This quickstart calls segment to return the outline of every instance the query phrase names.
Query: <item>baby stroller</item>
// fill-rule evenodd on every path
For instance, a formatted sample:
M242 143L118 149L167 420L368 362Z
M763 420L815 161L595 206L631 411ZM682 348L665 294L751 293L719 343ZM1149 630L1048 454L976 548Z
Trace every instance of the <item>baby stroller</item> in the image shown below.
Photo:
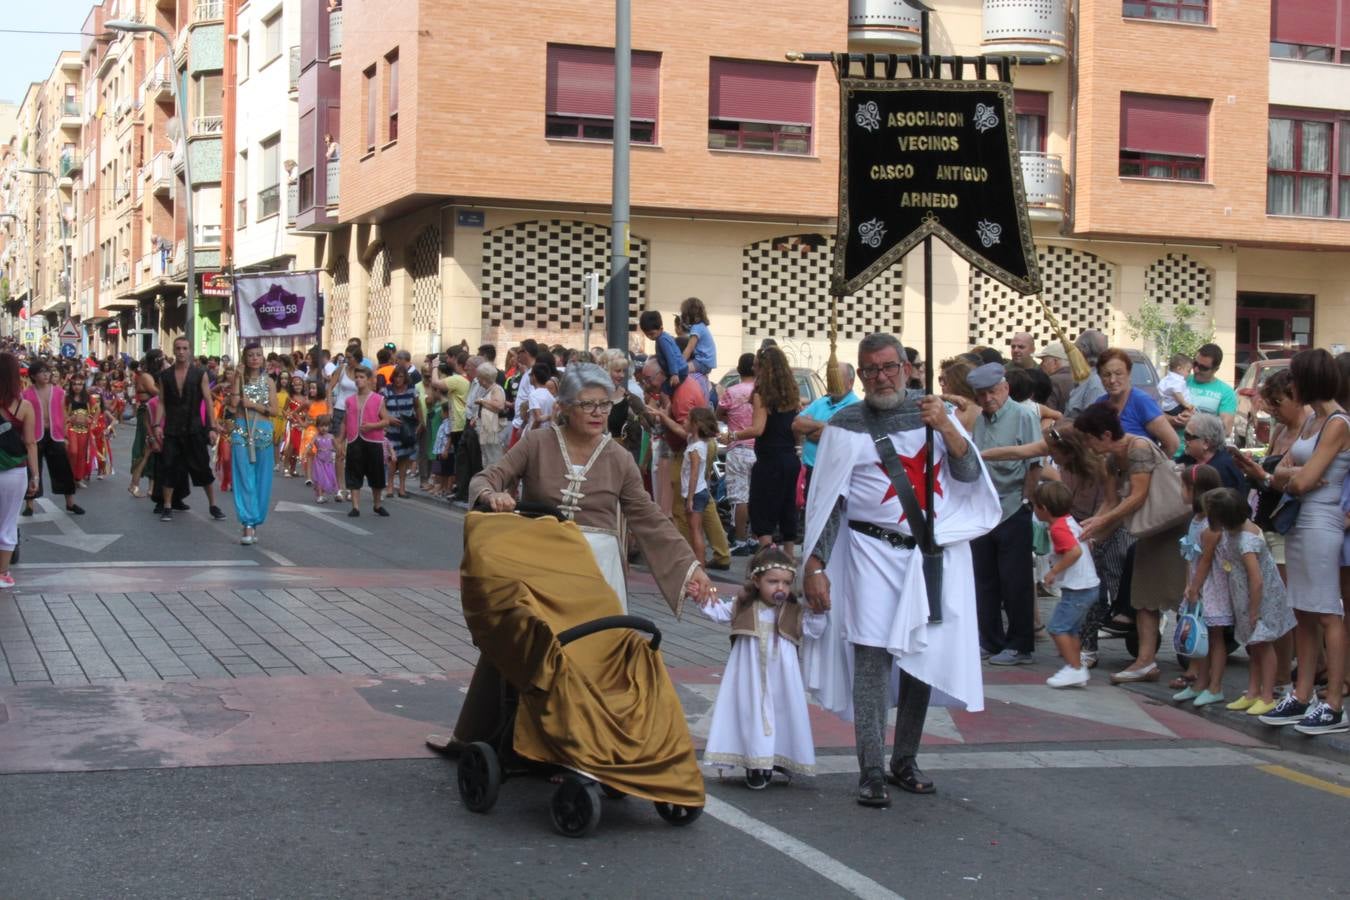
M683 712L660 655L661 632L647 619L623 615L617 597L605 582L580 527L557 518L473 512L466 519L462 580L463 614L481 655L454 733L462 741L456 781L464 806L482 814L494 807L503 778L524 773L562 774L550 805L552 823L563 836L584 837L594 831L601 817L602 793L612 798L631 796L651 800L662 819L676 826L691 824L702 812L705 791Z

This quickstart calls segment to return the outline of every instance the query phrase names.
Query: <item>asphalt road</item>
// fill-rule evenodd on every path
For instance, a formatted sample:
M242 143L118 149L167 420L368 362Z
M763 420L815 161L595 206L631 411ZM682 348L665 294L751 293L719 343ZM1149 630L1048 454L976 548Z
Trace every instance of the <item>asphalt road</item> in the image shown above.
M399 648L463 674L466 654L452 575L459 559L460 516L444 506L415 500L389 500L390 518L349 518L315 505L300 479L277 479L275 510L254 547L241 547L228 495L229 522L211 522L199 491L171 525L151 518L149 501L129 498L121 474L78 495L88 514L73 520L55 508L25 522L20 587L52 577L70 582L0 595L0 633L16 683L0 688L0 845L0 898L579 897L1310 897L1343 895L1350 876L1341 824L1350 808L1350 768L1263 749L1242 736L1101 684L1070 697L1038 686L1043 673L990 672L990 710L972 717L934 711L921 761L940 786L936 797L896 794L890 810L866 810L854 803L856 772L847 726L816 724L822 775L758 793L709 772L707 812L689 828L670 828L645 801L607 801L597 834L581 841L558 837L548 819L549 784L538 780L510 780L489 815L472 814L459 803L452 763L416 756L429 721L449 714L443 696L463 681L419 677ZM723 636L661 620L689 656L678 676L687 702L714 697ZM271 576L274 588L192 589L197 568L226 584ZM99 641L117 666L95 678L85 653ZM324 642L338 642L361 666L328 666ZM89 677L65 684L57 673L64 653ZM398 655L401 674L389 681L378 651ZM127 580L142 570L164 583L144 588ZM124 661L135 649L149 661L135 669ZM24 653L34 682L17 678ZM102 631L121 629L120 652ZM227 745L229 765L207 751ZM11 650L18 635L33 647Z

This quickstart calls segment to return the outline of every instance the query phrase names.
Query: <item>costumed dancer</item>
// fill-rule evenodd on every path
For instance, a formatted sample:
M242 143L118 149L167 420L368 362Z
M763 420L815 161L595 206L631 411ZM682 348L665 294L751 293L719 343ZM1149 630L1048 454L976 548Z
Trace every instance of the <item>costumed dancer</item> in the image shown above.
M792 591L796 565L789 555L771 545L757 552L749 562L747 582L735 600L709 599L700 607L714 621L731 624L732 647L718 692L703 758L704 762L721 768L744 767L746 786L756 791L767 787L776 768L787 773L814 774L815 752L805 691L797 651L803 637L819 638L826 628L826 615L806 610Z
M150 438L152 430L149 401L159 395L158 376L164 365L163 350L152 349L145 356L134 382L136 427L131 452L130 481L128 492L135 498L144 497L139 484L143 477L148 477L153 484L156 479L152 461L157 457L160 447L158 441L151 447Z
M74 480L83 487L87 487L91 469L91 397L82 378L77 376L71 379L65 396L66 432L66 451Z
M257 542L256 529L265 521L270 503L273 471L274 416L277 409L277 394L273 380L265 374L263 350L259 344L249 344L245 349L232 394L238 400L234 407L234 424L231 434L231 461L235 508L242 527L240 544L251 545Z
M272 409L274 472L280 472L282 468L282 456L284 447L286 430L286 422L285 413L290 402L289 379L285 373L273 371L271 377L275 385L275 394L276 404Z
M237 404L237 398L232 391L233 385L222 382L216 386L216 411L217 433L213 439L215 460L214 466L221 491L232 491L233 481L232 452L231 446L233 425L229 424L229 414Z
M114 474L110 439L115 433L116 420L112 413L112 402L107 391L96 391L90 393L90 438L91 468L96 471L98 481Z
M807 685L824 707L854 721L860 775L857 802L867 806L889 806L888 781L912 793L933 793L936 789L917 766L916 756L932 688L970 712L984 709L970 541L997 526L1001 516L1000 502L971 439L938 397L905 390L913 371L899 341L890 334L873 334L860 341L857 372L864 386L865 401L837 411L821 434L807 503L804 578L804 594L814 611L831 611L824 635L805 644L804 669ZM940 599L941 622L929 623L930 606L921 550L916 544L897 490L913 491L920 505L925 502L925 425L933 429L934 524L944 572ZM873 429L890 441L909 483L893 482L880 462ZM895 744L888 771L883 760L887 709L897 699L892 690L895 667L900 669Z
M306 383L307 403L305 425L302 433L299 454L300 465L305 475L307 485L311 485L313 481L311 469L314 442L320 433L320 427L317 423L320 418L329 418L330 408L326 398L325 386L319 382L310 381Z
M40 478L43 465L48 469L53 494L64 495L66 511L74 515L82 515L85 511L74 502L76 484L66 446L67 435L65 393L61 387L53 382L51 367L40 358L29 366L29 374L33 385L25 389L21 396L33 406L35 414L35 434L37 441L39 472L39 487L31 497L27 497L22 516L32 516L33 500L42 495Z
M283 477L293 477L296 473L296 462L300 450L301 438L305 424L305 419L309 401L305 395L304 381L300 376L296 375L291 378L289 397L284 408L285 427L282 457Z
M319 416L317 422L317 434L310 444L310 457L308 464L317 503L322 504L327 502L330 496L336 497L338 490L335 462L336 458L336 450L335 439L330 430L331 424L331 415L325 414Z

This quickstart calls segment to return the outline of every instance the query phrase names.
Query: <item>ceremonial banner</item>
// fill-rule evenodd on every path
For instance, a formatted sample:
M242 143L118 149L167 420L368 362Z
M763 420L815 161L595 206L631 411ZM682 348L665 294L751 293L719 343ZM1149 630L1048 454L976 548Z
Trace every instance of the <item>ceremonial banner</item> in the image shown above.
M831 291L835 295L853 294L900 259L929 235L936 236L974 267L1023 294L1040 292L1041 283L1026 207L1024 186L1016 143L1012 85L1006 82L923 79L895 80L841 78L840 209Z
M318 272L249 275L235 275L233 285L240 337L245 340L256 338L312 335L318 332Z

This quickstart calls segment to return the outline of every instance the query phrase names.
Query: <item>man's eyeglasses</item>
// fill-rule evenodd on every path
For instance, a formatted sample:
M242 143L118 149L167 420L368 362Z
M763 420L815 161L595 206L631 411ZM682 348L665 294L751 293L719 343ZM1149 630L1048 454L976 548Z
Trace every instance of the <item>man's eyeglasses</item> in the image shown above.
M885 374L887 378L892 378L902 370L902 364L895 362L888 362L880 365L862 366L857 369L857 374L865 380L871 380L876 378L880 374Z
M1183 440L1188 441L1196 440L1199 438L1194 434L1187 432L1183 432Z
M613 407L613 402L608 399L603 401L581 401L573 404L576 408L590 414L594 414L603 412L607 412Z
M1192 363L1193 369L1200 372L1207 372L1212 371L1215 367L1211 365L1206 365L1196 361Z

